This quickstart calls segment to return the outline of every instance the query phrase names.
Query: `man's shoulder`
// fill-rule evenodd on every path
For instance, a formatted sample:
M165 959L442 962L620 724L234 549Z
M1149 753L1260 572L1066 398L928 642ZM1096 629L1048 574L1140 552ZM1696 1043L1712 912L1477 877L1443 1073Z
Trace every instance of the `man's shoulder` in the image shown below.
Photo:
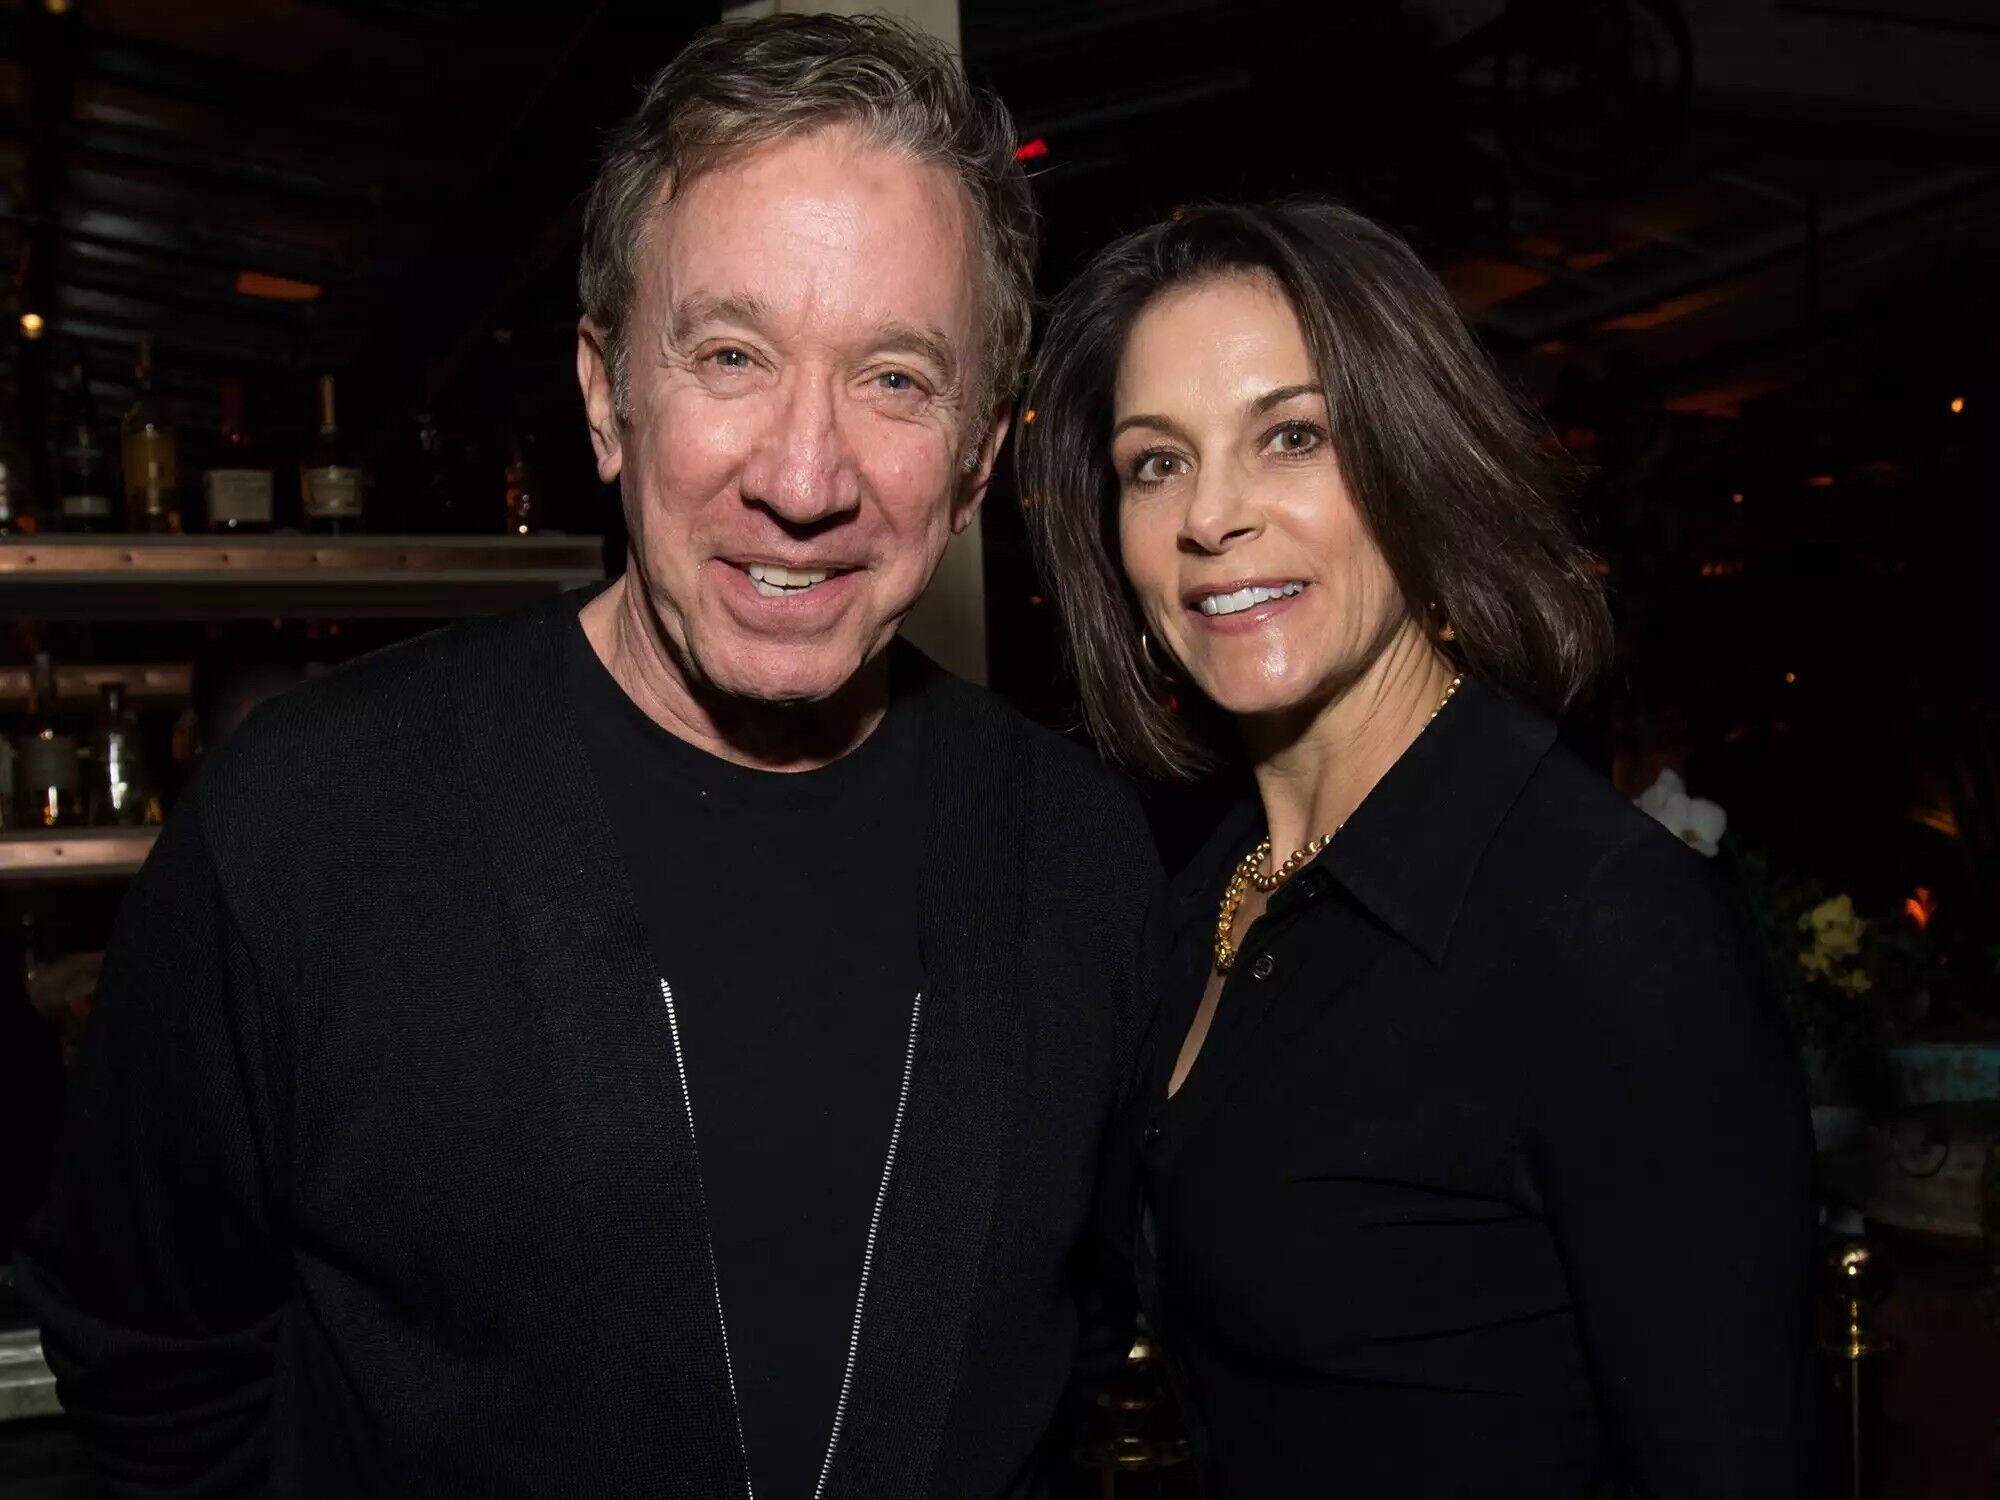
M454 697L477 671L531 647L533 630L545 611L537 607L507 615L466 619L352 660L262 702L212 755L197 779L195 792L209 806L270 808L309 801L346 805L363 803L424 775L454 741Z
M1088 744L1037 723L992 690L972 684L925 661L928 711L940 719L941 741L968 754L1012 754L1022 762L1038 799L1054 798L1070 810L1101 809L1104 816L1142 820L1136 789Z

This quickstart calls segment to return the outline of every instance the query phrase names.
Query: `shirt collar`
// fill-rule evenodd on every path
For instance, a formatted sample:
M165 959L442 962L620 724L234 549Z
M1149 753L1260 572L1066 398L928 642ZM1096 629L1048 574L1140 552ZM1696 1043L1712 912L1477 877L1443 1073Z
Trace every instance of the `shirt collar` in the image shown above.
M1323 892L1327 881L1336 883L1372 916L1435 964L1441 963L1479 861L1529 778L1557 739L1552 722L1468 677L1444 709L1385 775L1322 853L1272 898L1269 910L1276 917ZM1178 886L1184 904L1194 909L1199 898L1210 897L1261 832L1261 813L1253 799L1231 810Z

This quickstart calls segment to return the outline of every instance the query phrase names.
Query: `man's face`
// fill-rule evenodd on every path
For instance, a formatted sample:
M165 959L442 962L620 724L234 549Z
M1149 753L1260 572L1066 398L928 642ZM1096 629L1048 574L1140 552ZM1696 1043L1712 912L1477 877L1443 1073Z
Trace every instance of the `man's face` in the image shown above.
M949 176L837 126L771 143L700 177L653 219L640 241L634 304L628 323L629 418L617 421L593 330L580 339L579 362L602 478L620 480L635 573L678 668L696 686L764 702L821 700L836 691L885 647L929 580L950 535L968 524L984 491L1005 416L970 410L981 386L979 259L963 193Z

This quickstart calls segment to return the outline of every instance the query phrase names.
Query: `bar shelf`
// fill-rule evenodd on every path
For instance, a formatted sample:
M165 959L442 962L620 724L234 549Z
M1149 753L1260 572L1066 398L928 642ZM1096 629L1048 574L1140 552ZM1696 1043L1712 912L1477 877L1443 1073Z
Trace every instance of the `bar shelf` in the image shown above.
M545 592L590 584L603 577L603 542L597 536L331 536L273 534L243 537L78 535L0 538L0 618L56 620L310 618L446 619L511 608Z
M44 831L34 830L0 833L0 881L63 879L124 879L138 872L160 831L156 826L137 827L83 828Z

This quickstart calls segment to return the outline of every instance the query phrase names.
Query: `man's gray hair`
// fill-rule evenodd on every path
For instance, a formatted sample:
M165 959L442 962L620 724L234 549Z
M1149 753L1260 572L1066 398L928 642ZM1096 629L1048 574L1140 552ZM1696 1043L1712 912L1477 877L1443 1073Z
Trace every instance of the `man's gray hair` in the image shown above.
M652 80L635 112L613 134L585 207L579 280L582 309L606 342L616 409L621 418L629 414L628 319L635 293L636 262L650 215L704 173L744 151L783 137L842 123L856 125L874 142L949 171L967 193L981 253L983 336L977 419L1018 385L1028 348L1038 223L1028 183L1017 161L1013 121L996 94L972 87L947 47L900 21L874 16L782 15L707 27Z

